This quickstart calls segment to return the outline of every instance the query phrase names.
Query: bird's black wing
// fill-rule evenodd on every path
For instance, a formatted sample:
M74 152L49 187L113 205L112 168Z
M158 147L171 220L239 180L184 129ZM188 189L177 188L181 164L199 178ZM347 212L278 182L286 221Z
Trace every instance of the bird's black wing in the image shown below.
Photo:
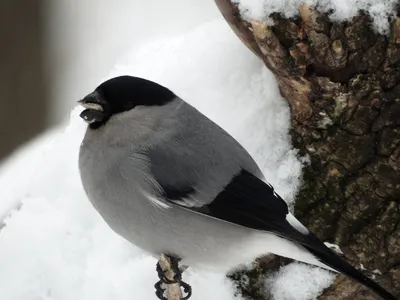
M206 215L253 229L265 231L273 233L281 237L302 245L324 264L352 278L376 292L384 299L389 300L397 300L394 296L352 266L327 247L315 235L304 228L299 229L300 224L295 224L287 219L288 213L288 206L280 196L274 192L274 188L263 181L245 170L242 170L239 174L235 176L227 186L217 196L211 203L200 207L195 207L187 208ZM191 189L188 187L183 190L184 194ZM173 191L175 193L179 195L179 191Z
M233 223L254 229L272 232L288 238L293 235L293 227L287 223L286 217L289 212L287 205L281 197L275 193L273 187L267 184L247 171L243 170L235 176L227 186L217 196L212 202L201 207L192 208L192 209L204 214Z

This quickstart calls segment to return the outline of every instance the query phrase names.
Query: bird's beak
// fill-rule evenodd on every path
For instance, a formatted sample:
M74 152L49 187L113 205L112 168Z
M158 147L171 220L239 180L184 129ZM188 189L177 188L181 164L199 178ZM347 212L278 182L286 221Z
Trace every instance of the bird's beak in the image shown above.
M78 101L79 104L85 108L93 110L104 111L104 106L106 103L99 94L99 93L95 91L95 92L89 94L81 100Z
M85 99L81 99L83 100L79 100L78 103L85 108L88 109L100 111L104 111L104 108L98 103L90 102L86 102Z
M107 117L108 114L106 112L107 103L101 97L96 91L88 95L81 100L78 101L79 104L85 108L86 108L80 115L81 118L86 122L90 124L92 123L104 121Z

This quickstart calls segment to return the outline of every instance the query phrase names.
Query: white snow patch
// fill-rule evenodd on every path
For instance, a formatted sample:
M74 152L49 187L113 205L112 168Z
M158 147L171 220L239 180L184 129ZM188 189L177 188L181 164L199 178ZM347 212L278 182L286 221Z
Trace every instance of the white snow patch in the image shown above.
M378 269L376 269L372 271L374 274L382 275L382 272Z
M329 248L339 254L344 254L340 248L337 244L333 244L328 242L323 243Z
M283 267L276 273L266 280L266 289L272 293L274 300L314 300L321 294L324 289L330 286L335 278L335 274L321 269L317 267L311 267L307 265L299 263L292 263Z
M44 156L45 144L51 144L57 129L49 131L16 150L8 159L0 164L0 185L1 189L0 212L0 222L8 215L10 211L19 207L21 200L25 198L29 193L27 186L34 180L36 170L40 168L40 163L43 159Z
M329 18L333 21L349 21L361 10L367 11L373 19L374 28L381 33L386 33L389 28L389 19L395 17L395 7L398 2L397 0L387 0L383 1L369 0L285 0L234 0L232 1L238 3L243 17L246 19L266 20L270 25L272 20L269 17L273 12L280 13L287 18L291 18L297 16L299 13L299 7L303 4L308 4L317 7L319 11L324 12L333 11Z
M155 299L153 284L158 280L155 270L156 260L124 240L109 228L87 200L81 185L77 164L78 150L87 124L79 118L81 107L72 111L70 123L63 131L57 131L33 146L5 169L0 177L2 196L7 198L7 204L2 213L22 202L22 209L13 212L6 220L0 236L0 298L7 300L46 299L69 300L136 299L151 300ZM262 64L237 38L224 20L220 19L200 26L186 34L172 39L156 40L133 50L108 77L123 74L129 74L149 78L167 86L229 131L252 153L264 172L267 179L281 196L291 202L298 186L301 164L297 158L297 151L293 150L288 138L289 120L289 108L280 96L273 76ZM189 268L184 274L184 279L193 286L193 300L208 299L231 300L235 298L233 285L223 275ZM287 277L286 287L301 285L308 286L307 293L318 293L321 287L313 283L308 275L305 283L299 276ZM295 274L314 272L311 267L296 265L291 267ZM317 277L327 276L327 272L320 269ZM277 277L276 285L283 284L284 279ZM282 291L276 288L278 295Z

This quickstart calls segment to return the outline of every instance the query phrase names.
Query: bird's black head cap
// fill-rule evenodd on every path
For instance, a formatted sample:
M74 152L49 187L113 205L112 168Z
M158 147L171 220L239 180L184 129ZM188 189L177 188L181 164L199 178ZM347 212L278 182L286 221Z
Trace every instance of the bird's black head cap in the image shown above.
M80 115L89 125L90 129L96 129L105 124L112 115L131 110L137 106L159 106L164 105L172 101L176 96L172 91L154 82L141 78L129 76L120 76L108 80L99 85L94 91L78 102L86 108Z

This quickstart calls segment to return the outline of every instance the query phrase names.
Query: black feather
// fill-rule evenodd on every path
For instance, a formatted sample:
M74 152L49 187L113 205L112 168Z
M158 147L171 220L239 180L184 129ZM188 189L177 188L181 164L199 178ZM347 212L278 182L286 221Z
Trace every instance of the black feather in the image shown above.
M163 193L163 197L167 199L167 200L174 201L181 200L188 197L195 192L194 188L191 186L190 186L180 189L173 188L172 186L162 185Z
M86 116L85 120L95 120L88 126L92 129L96 129L100 128L107 123L111 116L123 112L129 111L138 106L161 106L169 103L177 97L172 91L161 85L151 81L142 78L129 76L120 76L109 79L101 84L91 93L81 100L87 103L95 103L101 105L103 112L96 112L96 118L93 118L93 112L87 109L83 115L84 118Z
M148 106L159 106L164 105L172 101L176 96L172 91L161 85L151 81L142 78L129 76L120 76L118 77L112 78L104 82L96 88L96 90L102 98L108 105L112 115L121 112L130 110L139 105Z
M274 194L274 189L247 171L243 170L235 176L227 186L217 196L212 202L201 209L209 211L209 215L227 221L247 227L260 230L277 232L281 231L276 227L281 227L282 220L286 221L286 216L288 213L288 206L278 195ZM264 222L268 219L268 223Z

